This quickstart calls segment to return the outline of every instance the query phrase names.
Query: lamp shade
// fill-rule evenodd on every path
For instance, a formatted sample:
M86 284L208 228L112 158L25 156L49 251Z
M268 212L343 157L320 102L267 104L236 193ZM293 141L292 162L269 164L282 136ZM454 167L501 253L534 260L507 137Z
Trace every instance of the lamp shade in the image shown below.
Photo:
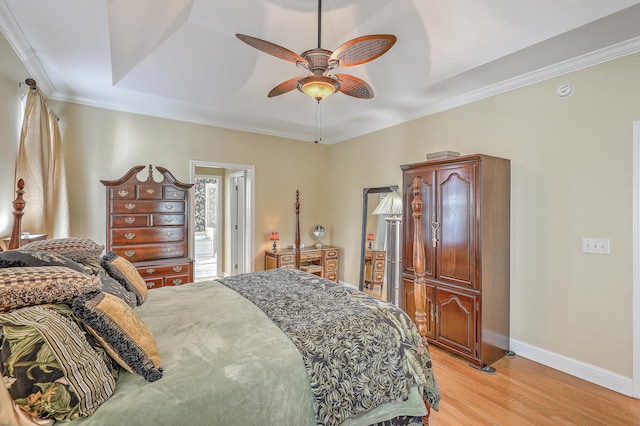
M402 215L402 194L399 192L392 192L387 195L374 210L372 214L375 215Z
M272 232L271 235L270 240L273 241L277 241L279 240L279 236L278 232Z
M319 102L326 97L340 90L340 83L334 78L323 76L309 76L299 80L297 86L299 90Z
M374 234L371 233L367 235L367 241L373 241L374 239Z

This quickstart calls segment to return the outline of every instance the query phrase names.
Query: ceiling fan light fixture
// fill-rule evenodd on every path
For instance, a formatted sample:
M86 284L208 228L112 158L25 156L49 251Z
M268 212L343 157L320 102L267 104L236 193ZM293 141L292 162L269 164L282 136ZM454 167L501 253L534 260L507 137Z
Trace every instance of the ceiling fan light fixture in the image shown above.
M333 78L324 76L308 76L299 80L297 87L299 90L319 102L334 93L340 90L340 82Z

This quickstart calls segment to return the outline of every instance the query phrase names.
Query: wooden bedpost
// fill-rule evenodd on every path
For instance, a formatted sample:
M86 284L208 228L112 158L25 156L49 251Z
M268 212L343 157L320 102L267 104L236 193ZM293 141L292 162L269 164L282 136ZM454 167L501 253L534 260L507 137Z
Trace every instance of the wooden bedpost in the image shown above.
M423 204L421 200L420 186L418 178L415 178L413 182L413 192L414 198L411 204L413 209L414 229L413 254L413 264L415 277L414 286L414 295L416 307L415 320L419 334L427 346L426 301L426 289L424 277L425 275L425 253L422 238L422 227L421 220L423 215L422 210Z
M299 213L300 213L299 190L296 190L295 214L296 214L295 228L294 243L295 265L296 270L300 269L300 236Z
M23 197L24 191L24 179L19 179L17 183L17 188L16 192L17 196L13 202L13 206L14 210L13 213L14 219L12 231L11 236L8 247L9 250L19 248L21 240L21 221L24 214L24 210L26 203Z
M413 200L411 204L413 212L412 214L414 222L413 259L413 263L415 279L414 284L414 296L416 308L415 317L416 326L425 346L428 346L427 335L428 330L426 322L426 287L424 278L425 274L425 253L422 238L422 227L421 220L423 215L422 210L423 204L421 200L420 182L418 178L413 179ZM428 426L431 409L429 404L425 399L425 403L427 410L427 415L423 417L423 425Z

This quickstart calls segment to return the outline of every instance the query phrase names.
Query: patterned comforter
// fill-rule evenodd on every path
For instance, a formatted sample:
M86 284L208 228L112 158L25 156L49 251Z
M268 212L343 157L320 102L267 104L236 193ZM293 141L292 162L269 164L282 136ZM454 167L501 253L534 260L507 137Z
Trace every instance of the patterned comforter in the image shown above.
M301 354L309 376L314 397L318 424L329 426L339 424L348 417L360 415L384 403L405 400L411 387L421 386L425 398L436 411L440 397L431 366L431 359L414 325L405 313L394 306L371 297L349 286L335 283L301 271L275 269L258 273L238 275L219 280L223 284L239 293L256 305L291 339Z

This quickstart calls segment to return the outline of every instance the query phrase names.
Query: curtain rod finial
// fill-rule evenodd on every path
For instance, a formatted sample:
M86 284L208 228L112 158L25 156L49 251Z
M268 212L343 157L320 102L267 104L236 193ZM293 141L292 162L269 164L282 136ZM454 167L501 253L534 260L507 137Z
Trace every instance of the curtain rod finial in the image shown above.
M27 78L25 81L25 83L31 87L33 89L35 89L37 85L36 81L32 78Z

